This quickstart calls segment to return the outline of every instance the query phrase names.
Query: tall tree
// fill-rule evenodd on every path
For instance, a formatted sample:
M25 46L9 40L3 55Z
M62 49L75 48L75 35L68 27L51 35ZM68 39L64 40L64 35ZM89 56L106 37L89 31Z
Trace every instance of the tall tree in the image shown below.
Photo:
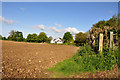
M30 36L32 36L31 42L37 42L37 35L38 34L34 33Z
M9 33L11 38L12 37L13 37L14 34L15 36L15 31L13 30L12 29Z
M10 34L8 37L9 40L13 40L16 41L15 32L16 31L12 30L8 33Z
M27 42L31 42L32 40L32 35L30 34L28 34L27 38Z
M12 30L8 33L11 35L8 36L8 40L19 41L23 41L23 33L19 31L16 31Z
M79 32L79 33L75 35L75 40L76 44L81 45L83 45L85 42L86 44L86 42L88 35L85 33Z
M22 32L18 31L15 32L15 37L17 41L23 41L23 36Z
M66 43L67 42L71 42L73 39L73 37L71 33L70 32L66 32L63 37L64 42Z
M47 35L43 32L42 32L38 35L37 40L39 42L46 42L47 40Z

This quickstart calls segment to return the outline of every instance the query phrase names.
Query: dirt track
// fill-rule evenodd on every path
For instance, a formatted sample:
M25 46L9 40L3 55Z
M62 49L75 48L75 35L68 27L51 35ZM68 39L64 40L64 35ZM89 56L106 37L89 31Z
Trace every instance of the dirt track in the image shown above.
M48 68L55 65L58 62L62 61L73 56L76 52L78 48L78 47L63 45L44 44L36 43L28 43L20 42L6 41L2 41L2 77L5 78L25 78L23 77L32 78L38 77L36 78L49 78L51 74L51 72L47 71Z

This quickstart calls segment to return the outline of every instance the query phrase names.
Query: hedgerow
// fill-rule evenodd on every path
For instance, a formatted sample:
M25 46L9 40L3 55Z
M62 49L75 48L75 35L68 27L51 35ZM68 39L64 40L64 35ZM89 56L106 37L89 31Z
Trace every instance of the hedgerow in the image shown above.
M98 52L94 52L94 50L87 45L84 46L84 47L78 50L78 51L72 58L65 60L64 61L59 63L53 67L47 70L57 73L55 72L60 73L61 73L67 76L70 75L75 74L79 74L83 72L93 72L93 73L97 71L113 70L114 69L116 64L118 64L118 49L114 50L113 49L109 50L103 49L103 51L101 54L98 50Z

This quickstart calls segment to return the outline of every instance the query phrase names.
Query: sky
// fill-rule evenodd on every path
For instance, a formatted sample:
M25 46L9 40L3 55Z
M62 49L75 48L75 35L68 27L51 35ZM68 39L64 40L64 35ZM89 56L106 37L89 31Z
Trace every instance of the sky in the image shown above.
M83 32L87 32L92 26L94 24L101 20L107 20L111 18L112 16L117 14L118 12L118 2L2 2L2 16L0 16L0 18L2 21L2 36L8 37L11 30L16 30L23 32L23 36L26 38L28 34L32 34L33 33L39 34L40 32L44 32L48 35L46 36L51 36L54 38L60 37L62 38L65 32L69 31L74 37L76 33Z
M1 0L4 2L119 2L120 0Z

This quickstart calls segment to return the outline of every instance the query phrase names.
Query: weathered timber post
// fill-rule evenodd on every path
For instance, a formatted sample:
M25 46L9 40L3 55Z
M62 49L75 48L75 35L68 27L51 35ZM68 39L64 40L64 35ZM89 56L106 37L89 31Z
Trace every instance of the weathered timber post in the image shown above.
M104 34L100 33L99 38L99 51L102 52L103 48L103 35Z
M110 32L110 48L112 48L113 40L113 32Z
M95 38L93 34L92 37L92 46L95 47Z
M95 46L95 40L94 38L92 45L94 48Z

